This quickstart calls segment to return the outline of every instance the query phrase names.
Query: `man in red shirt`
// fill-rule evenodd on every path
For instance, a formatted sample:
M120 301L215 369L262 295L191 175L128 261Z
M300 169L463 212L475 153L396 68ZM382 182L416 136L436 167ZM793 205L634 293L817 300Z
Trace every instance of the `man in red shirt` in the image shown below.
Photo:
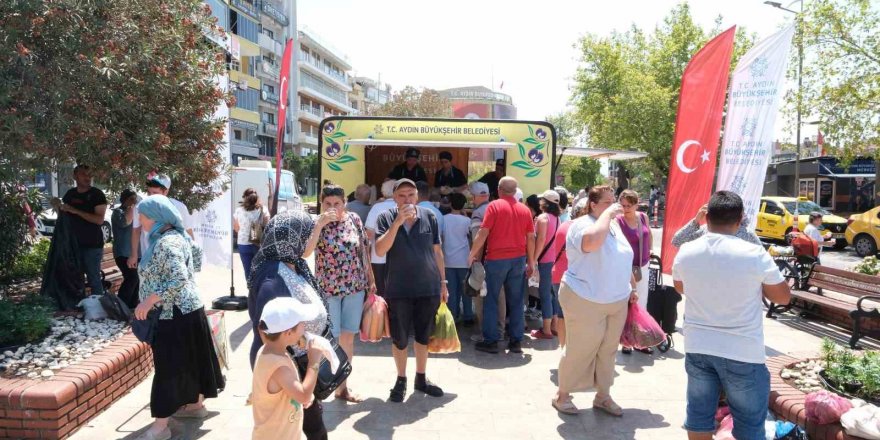
M526 206L516 201L517 181L511 177L503 177L499 182L499 198L488 205L480 230L474 241L469 258L471 263L481 257L483 245L487 246L485 262L487 294L484 300L482 325L483 341L476 344L475 349L489 353L498 353L498 342L500 338L497 319L498 298L503 285L508 306L509 330L508 350L512 353L522 353L521 344L524 325L523 301L526 274L530 276L536 267L534 252L534 240L535 232L531 212Z

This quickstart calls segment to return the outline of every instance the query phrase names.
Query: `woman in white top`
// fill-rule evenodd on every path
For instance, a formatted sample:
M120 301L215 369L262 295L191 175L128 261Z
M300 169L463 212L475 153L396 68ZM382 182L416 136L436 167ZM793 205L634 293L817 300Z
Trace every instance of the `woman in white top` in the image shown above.
M622 416L622 408L611 399L610 390L613 380L616 351L627 315L628 303L637 301L638 297L631 269L633 250L614 218L623 212L621 206L615 202L612 187L603 185L591 188L588 194L587 214L572 222L566 238L566 251L568 267L562 278L559 299L564 314L567 339L558 370L558 391L551 404L563 414L576 414L579 409L572 403L570 393L587 391L594 388L597 392L592 406L615 416Z
M259 197L255 189L249 188L244 191L240 205L236 210L233 217L233 227L237 234L237 242L239 253L244 269L246 279L249 280L251 269L251 262L260 245L262 230L269 221L269 214L260 202ZM252 237L251 231L254 230L255 225L259 232L256 237Z

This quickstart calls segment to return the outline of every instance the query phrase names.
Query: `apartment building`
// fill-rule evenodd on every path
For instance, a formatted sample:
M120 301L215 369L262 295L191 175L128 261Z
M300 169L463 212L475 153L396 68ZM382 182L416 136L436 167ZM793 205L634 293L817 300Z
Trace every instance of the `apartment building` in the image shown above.
M352 78L351 82L353 90L350 95L351 106L356 113L364 113L371 107L377 105L382 105L388 102L391 97L391 87L390 85L368 77L358 76Z

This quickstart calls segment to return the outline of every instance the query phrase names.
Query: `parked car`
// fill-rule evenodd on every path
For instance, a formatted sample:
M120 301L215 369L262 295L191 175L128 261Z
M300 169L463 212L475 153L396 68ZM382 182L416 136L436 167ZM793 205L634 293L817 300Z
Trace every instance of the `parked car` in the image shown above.
M854 214L849 217L849 224L845 232L846 240L852 244L857 254L861 257L871 256L877 254L880 241L880 206L860 214Z
M762 197L756 230L756 234L762 238L774 240L784 240L786 235L793 230L795 214L798 220L797 226L799 231L803 231L809 220L809 214L813 212L820 212L823 216L822 229L832 233L832 238L836 240L834 248L839 250L845 248L848 243L846 236L847 220L828 212L815 203L804 198L798 199L791 197Z
M54 231L57 220L57 212L50 206L45 209L36 219L36 228L38 233L44 236L50 237L54 235ZM104 222L101 226L104 242L108 243L112 241L112 230L111 223L112 209L116 206L108 206L105 215Z

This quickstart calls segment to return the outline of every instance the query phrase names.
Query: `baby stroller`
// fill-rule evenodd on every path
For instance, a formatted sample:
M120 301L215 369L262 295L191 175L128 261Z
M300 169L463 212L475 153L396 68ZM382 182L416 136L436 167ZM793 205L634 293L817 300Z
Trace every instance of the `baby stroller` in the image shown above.
M649 290L647 306L648 313L656 320L667 336L666 341L656 347L660 352L664 353L674 346L672 335L676 330L675 325L677 318L677 305L681 300L681 295L675 290L673 286L664 286L662 276L662 267L660 257L656 255L651 255L649 264L648 273Z

